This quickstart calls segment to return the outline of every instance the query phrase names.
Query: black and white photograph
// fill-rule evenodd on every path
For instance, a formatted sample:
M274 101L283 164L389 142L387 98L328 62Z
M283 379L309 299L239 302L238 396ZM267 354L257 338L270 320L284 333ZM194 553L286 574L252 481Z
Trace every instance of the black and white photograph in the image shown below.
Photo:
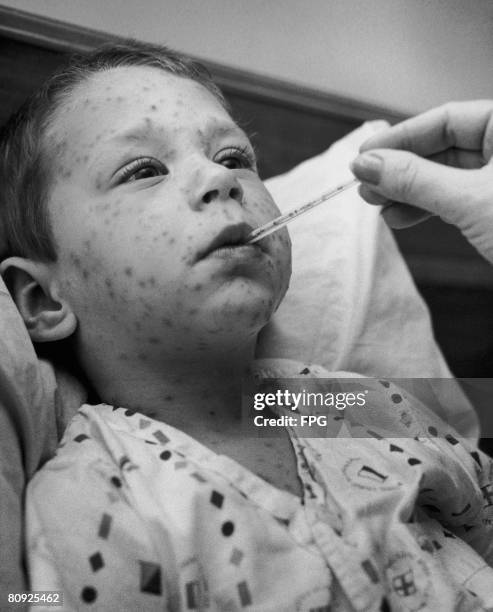
M0 0L0 611L173 612L476 612L493 610L493 5L489 0L143 0Z

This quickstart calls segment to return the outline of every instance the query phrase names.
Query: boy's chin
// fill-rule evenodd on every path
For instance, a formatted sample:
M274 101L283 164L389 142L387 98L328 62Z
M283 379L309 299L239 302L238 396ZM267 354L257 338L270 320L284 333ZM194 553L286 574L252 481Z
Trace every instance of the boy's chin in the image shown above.
M213 316L213 325L219 334L247 335L250 336L260 331L268 322L272 316L276 305L272 297L259 297L255 299L230 301L215 312Z

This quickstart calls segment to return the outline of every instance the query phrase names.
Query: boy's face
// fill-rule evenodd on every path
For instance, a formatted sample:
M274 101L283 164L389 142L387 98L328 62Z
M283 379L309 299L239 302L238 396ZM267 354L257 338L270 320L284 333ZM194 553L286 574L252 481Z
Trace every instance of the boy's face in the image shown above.
M80 86L59 110L46 138L54 159L53 185L48 203L59 258L52 268L79 321L80 331L89 342L108 341L120 359L130 359L132 351L143 361L174 351L206 350L209 345L226 343L247 333L253 336L266 323L284 295L290 277L290 244L287 232L281 231L252 246L236 246L249 231L280 214L257 174L251 144L216 98L199 83L148 67L123 67L99 73Z

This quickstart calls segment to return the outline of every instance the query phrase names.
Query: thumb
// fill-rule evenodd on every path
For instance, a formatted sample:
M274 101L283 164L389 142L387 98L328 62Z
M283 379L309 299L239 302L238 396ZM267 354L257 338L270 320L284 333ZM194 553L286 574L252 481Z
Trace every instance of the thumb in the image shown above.
M386 149L376 149L360 155L353 161L351 168L356 177L373 192L391 201L412 205L439 216L449 223L457 223L462 220L468 203L474 199L474 194L480 189L484 193L484 175L482 170L463 170L432 162L409 152Z

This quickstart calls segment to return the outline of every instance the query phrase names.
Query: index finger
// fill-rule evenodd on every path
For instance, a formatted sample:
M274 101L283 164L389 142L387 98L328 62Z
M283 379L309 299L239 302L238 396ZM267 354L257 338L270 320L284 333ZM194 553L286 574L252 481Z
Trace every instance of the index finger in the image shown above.
M404 121L368 139L360 148L361 153L374 148L382 148L403 149L424 157L444 151L452 147L466 150L481 151L488 160L493 153L493 100L479 100L478 101L456 102L446 104Z

